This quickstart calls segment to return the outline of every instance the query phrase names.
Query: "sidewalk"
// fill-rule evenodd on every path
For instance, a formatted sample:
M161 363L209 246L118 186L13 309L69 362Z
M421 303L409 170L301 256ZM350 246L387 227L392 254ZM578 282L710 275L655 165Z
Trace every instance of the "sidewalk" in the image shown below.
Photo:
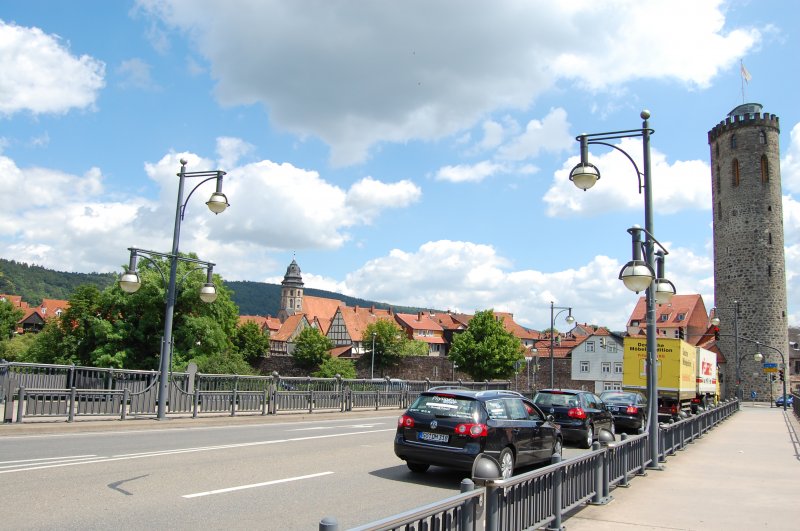
M648 471L646 476L632 478L629 488L615 488L611 493L613 500L606 506L587 506L572 513L562 523L570 531L623 531L649 529L672 530L800 530L800 424L791 409L770 408L767 403L743 403L742 409L684 450L666 459L663 471Z

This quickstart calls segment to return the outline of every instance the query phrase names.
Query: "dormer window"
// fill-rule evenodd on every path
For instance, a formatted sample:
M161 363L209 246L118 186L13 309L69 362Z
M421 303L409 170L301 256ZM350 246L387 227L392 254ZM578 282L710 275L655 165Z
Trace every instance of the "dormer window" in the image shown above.
M667 313L659 315L659 319L661 322L665 322L669 320L669 314Z
M681 321L685 320L686 313L681 313L677 315L677 321Z

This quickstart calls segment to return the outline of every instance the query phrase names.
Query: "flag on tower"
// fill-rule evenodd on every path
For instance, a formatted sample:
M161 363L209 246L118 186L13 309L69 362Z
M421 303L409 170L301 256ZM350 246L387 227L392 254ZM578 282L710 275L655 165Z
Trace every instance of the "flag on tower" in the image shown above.
M745 67L742 61L740 61L740 69L741 75L744 81L748 83L752 78L751 74L749 72Z

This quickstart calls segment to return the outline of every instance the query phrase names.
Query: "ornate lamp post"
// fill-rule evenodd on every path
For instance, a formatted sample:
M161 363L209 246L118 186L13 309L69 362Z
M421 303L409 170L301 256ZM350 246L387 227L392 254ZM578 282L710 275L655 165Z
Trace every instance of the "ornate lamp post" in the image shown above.
M616 150L624 155L632 164L636 172L639 185L639 194L644 193L645 230L635 227L629 230L633 239L633 260L626 265L620 273L620 277L629 289L638 292L646 288L646 313L648 417L649 451L651 462L650 468L658 468L658 420L656 353L657 345L655 312L656 296L666 303L674 292L674 285L670 291L671 282L658 282L656 276L655 248L656 243L653 227L650 137L654 132L649 126L650 111L644 110L639 114L643 121L641 128L636 129L579 135L576 139L580 144L580 162L570 173L569 177L577 187L585 191L593 186L600 178L600 173L597 167L589 162L588 145L602 145ZM609 140L642 137L643 153L643 167L641 171L631 156L621 148L608 142ZM647 237L642 245L639 239L643 231ZM643 247L646 256L644 261L639 250Z
M565 321L570 325L576 321L572 315L572 307L555 307L553 301L551 301L550 308L550 314L551 318L550 323L550 387L551 389L555 387L554 371L554 341L555 321L556 317L565 311L569 311ZM559 309L560 311L554 314L554 309Z
M165 418L168 393L168 382L171 353L173 319L175 302L177 267L179 261L193 261L189 259L179 257L179 247L181 223L184 217L186 205L190 197L201 185L210 180L216 179L216 190L210 197L206 204L213 213L218 214L224 211L229 205L226 197L222 192L223 176L227 173L221 170L189 172L186 171L187 160L181 159L181 168L178 174L179 181L176 212L174 226L172 251L169 255L145 251L131 249L131 267L120 277L120 288L127 292L137 291L138 275L136 271L136 257L140 254L150 254L170 258L170 271L167 289L164 323L164 332L162 340L160 359L160 372L157 414L158 421ZM206 285L201 289L200 299L211 303L216 297L216 290L211 280L213 265L207 262L195 261L194 262L207 265L208 276ZM183 198L186 178L204 178L188 193L185 202Z

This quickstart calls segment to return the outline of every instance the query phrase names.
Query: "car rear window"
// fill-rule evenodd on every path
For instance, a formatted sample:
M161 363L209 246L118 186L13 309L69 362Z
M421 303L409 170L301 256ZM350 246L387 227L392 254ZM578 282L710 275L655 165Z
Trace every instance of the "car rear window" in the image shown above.
M637 395L630 393L622 393L606 394L604 393L601 398L604 402L631 402L636 401Z
M572 394L558 393L540 393L535 396L534 401L535 404L541 407L549 407L553 406L560 407L577 407L579 403L578 397Z
M476 401L472 399L463 397L457 397L446 394L437 394L433 395L420 395L414 403L410 407L408 411L432 414L439 416L463 418L473 418L477 410L478 405Z

